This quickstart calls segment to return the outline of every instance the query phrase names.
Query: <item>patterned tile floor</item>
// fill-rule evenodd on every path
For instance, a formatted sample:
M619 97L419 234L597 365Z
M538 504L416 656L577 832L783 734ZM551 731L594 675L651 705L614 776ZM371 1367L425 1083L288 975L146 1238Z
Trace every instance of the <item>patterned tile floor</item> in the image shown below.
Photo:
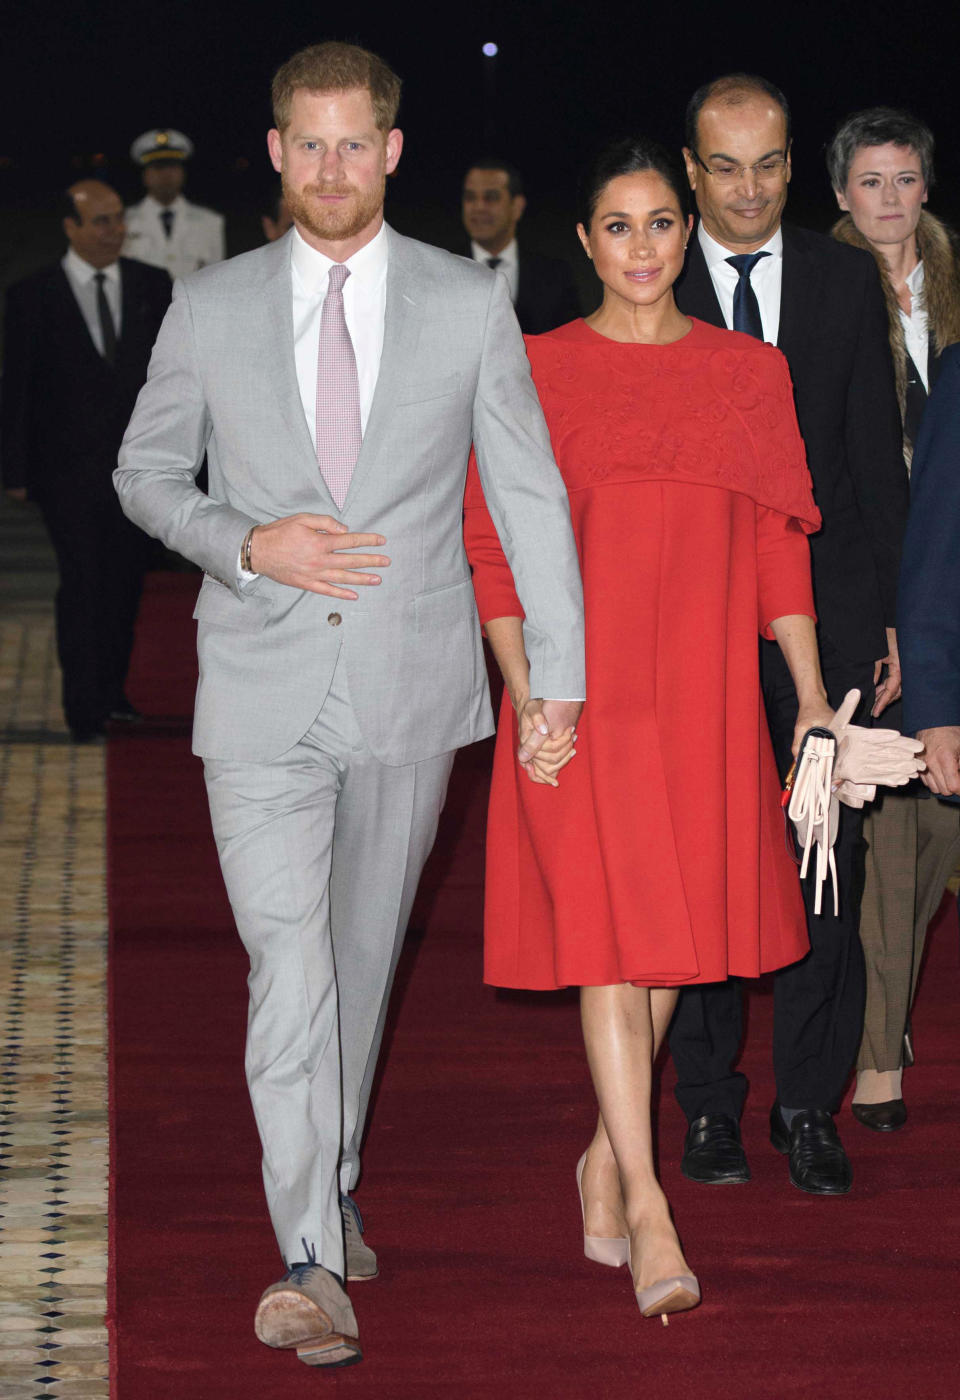
M106 1041L106 900L104 858L104 749L71 745L62 722L53 631L53 568L41 526L31 511L0 506L0 1055L0 1394L7 1400L23 1397L108 1397L106 1309L108 1135Z

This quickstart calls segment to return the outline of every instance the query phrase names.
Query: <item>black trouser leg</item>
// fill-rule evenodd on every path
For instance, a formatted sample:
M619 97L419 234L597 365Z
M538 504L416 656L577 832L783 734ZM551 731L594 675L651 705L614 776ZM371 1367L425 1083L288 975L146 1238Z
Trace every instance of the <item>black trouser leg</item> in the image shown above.
M692 986L681 991L669 1033L669 1045L678 1076L675 1092L678 1101L690 1124L704 1114L723 1113L735 1119L740 1117L748 1086L747 1077L733 1068L741 1043L743 993L740 980L733 978L724 982Z
M62 671L64 716L71 731L82 734L95 732L122 695L141 590L146 537L124 517L115 498L97 499L92 491L81 503L52 493L38 502L57 557L59 580L55 611L58 654Z
M94 733L101 724L99 649L97 643L97 620L100 596L95 560L97 544L85 522L79 523L55 501L42 499L39 504L57 559L59 579L55 607L57 649L62 675L62 704L67 725L75 734Z
M835 851L840 893L840 918L833 917L832 894L824 892L824 913L813 914L812 881L803 882L811 951L804 959L775 974L773 1054L778 1096L789 1108L835 1106L857 1054L863 1026L865 971L859 935L859 912L863 886L862 816L855 810L841 806L841 823ZM733 1069L742 1036L742 988L736 978L726 982L682 989L668 1037L678 1077L675 1094L690 1123L706 1112L740 1116L747 1089L746 1076ZM792 679L777 645L763 641L761 645L761 671L768 719L779 769L784 777L792 762L791 748L798 707ZM873 692L872 665L845 662L825 641L821 645L825 683L834 708L853 685L859 687L863 698L856 719L862 724Z
M124 690L134 639L134 629L139 608L145 564L149 542L146 536L117 510L106 523L105 533L109 536L109 546L100 577L100 589L102 602L101 699L105 715L124 699Z
M862 813L841 804L839 830L834 850L839 888L839 916L834 915L832 891L825 888L821 915L814 914L813 880L802 882L811 950L804 958L774 975L774 1065L778 1099L789 1108L820 1108L835 1111L856 1058L863 1029L866 981L863 953L859 937L860 903L863 891L865 846L862 836ZM762 674L768 718L779 768L784 775L792 762L791 747L798 706L791 678L778 648L763 642ZM830 703L836 708L849 688L858 687L863 698L854 722L869 723L868 710L873 693L872 665L847 662L822 641L820 654Z

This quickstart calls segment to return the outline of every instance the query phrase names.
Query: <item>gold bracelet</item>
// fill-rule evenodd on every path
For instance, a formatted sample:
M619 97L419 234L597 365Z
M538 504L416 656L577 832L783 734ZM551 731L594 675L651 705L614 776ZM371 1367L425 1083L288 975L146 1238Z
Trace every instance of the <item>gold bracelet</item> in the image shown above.
M251 558L252 546L252 539L256 526L252 526L248 531L243 541L241 548L241 565L244 571L250 573L254 572L252 568Z

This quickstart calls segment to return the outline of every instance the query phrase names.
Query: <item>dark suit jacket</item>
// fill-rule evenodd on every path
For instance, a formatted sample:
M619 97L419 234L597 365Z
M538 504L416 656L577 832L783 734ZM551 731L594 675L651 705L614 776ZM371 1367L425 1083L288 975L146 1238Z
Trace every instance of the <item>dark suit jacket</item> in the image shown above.
M528 251L518 243L518 292L515 309L520 326L524 334L542 334L579 317L583 313L571 267L564 261ZM471 246L468 242L465 255L471 257Z
M121 258L121 332L114 366L108 365L96 349L63 268L59 263L36 273L7 290L0 457L5 488L26 487L36 499L53 494L108 496L113 494L111 477L123 435L147 372L150 354L173 290L166 271Z
M778 345L789 363L798 417L823 527L811 540L812 573L820 630L849 661L873 661L886 654L885 626L894 626L899 559L908 503L908 482L902 454L902 433L889 346L887 315L875 262L869 254L809 231L784 224L781 304ZM677 302L684 312L721 327L725 324L697 236L693 236L684 277L676 285Z
M565 261L529 252L519 245L518 266L518 292L515 309L522 331L526 334L541 334L577 318L582 314L580 302L571 268Z
M911 481L911 503L903 554L898 611L904 699L904 729L910 733L935 726L960 725L960 344L945 349L940 359L937 383L930 396L915 444Z

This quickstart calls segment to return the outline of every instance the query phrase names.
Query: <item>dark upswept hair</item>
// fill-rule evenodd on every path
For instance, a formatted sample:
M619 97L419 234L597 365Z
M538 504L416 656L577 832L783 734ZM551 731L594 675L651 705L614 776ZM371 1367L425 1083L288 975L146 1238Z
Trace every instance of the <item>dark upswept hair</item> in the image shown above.
M524 194L523 178L518 168L509 162L493 156L489 156L471 161L467 167L465 174L472 170L493 171L506 173L510 198Z
M271 93L275 125L282 134L289 124L294 93L302 89L317 93L365 89L369 92L378 130L388 132L395 124L400 100L401 80L379 56L354 44L329 41L303 48L284 63L273 78Z
M618 141L601 150L584 172L580 181L577 205L579 223L588 231L603 189L614 179L623 176L651 171L660 176L676 195L682 215L686 218L690 208L689 184L682 164L677 156L659 143L643 136L633 136Z
M924 184L929 188L934 184L934 137L930 128L921 120L906 110L883 106L877 106L849 114L838 126L827 148L826 163L832 187L840 193L845 189L854 157L860 148L890 144L913 149L920 160Z
M694 92L687 105L685 116L685 142L688 149L696 152L699 114L708 101L716 99L728 106L736 106L751 97L765 96L782 109L786 125L786 150L791 145L792 123L789 105L783 92L773 83L759 75L738 72L717 77L702 85Z

